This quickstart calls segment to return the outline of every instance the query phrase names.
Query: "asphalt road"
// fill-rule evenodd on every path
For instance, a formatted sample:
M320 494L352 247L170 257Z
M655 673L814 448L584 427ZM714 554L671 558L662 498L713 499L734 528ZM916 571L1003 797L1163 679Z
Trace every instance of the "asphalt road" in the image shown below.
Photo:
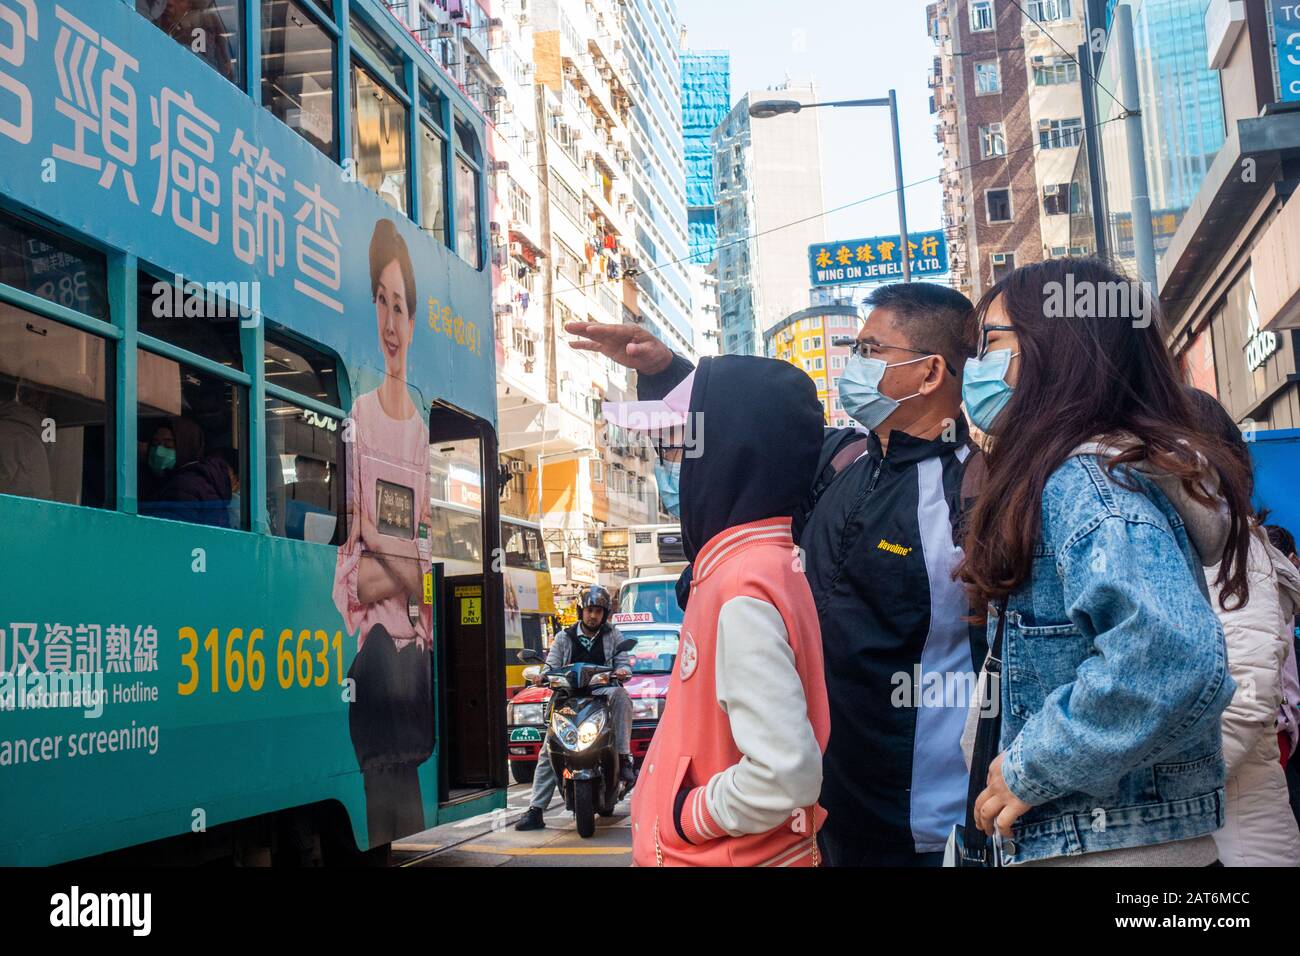
M394 866L583 866L629 866L631 862L631 833L629 801L620 802L612 818L596 817L597 829L592 838L584 840L577 834L572 813L565 811L561 797L555 796L545 816L546 829L524 832L515 831L514 825L527 808L531 785L515 785L509 788L507 809L431 829L393 844L391 860Z

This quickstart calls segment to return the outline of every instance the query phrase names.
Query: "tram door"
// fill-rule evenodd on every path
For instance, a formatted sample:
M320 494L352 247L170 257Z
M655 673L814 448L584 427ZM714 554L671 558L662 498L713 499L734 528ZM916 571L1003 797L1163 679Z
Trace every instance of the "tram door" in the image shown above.
M430 423L430 515L434 572L431 586L436 595L435 687L438 699L437 720L440 802L447 803L506 786L504 646L504 585L500 566L492 570L500 541L496 435L487 423L443 404L433 406Z

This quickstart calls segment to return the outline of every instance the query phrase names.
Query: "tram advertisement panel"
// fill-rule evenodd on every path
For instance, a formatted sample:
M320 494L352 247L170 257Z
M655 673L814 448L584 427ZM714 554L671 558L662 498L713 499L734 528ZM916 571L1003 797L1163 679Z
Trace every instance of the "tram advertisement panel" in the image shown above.
M175 302L222 282L248 322L272 320L334 349L344 361L351 398L344 430L348 520L338 546L4 495L3 599L0 603L0 816L14 824L0 834L0 864L40 864L110 850L294 806L336 799L348 810L359 846L382 844L432 824L437 810L432 673L434 595L430 588L429 403L443 397L490 421L495 409L489 282L119 0L0 0L0 31L13 31L0 64L0 144L4 198L174 275Z

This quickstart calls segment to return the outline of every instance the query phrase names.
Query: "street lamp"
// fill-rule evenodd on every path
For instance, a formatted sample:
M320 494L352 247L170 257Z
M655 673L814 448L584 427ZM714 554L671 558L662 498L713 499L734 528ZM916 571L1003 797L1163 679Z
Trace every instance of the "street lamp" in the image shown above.
M911 275L909 249L909 237L907 224L896 91L891 88L887 97L812 103L803 103L793 100L765 100L751 103L748 112L753 119L766 119L785 114L793 114L805 109L824 107L889 107L891 115L892 136L900 233L903 281L910 282Z

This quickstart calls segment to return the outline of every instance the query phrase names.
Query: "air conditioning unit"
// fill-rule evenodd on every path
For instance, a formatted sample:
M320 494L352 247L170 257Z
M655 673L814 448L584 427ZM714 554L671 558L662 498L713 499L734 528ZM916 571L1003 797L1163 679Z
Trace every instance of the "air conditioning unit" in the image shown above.
M508 160L498 159L492 161L490 167L490 172L508 172L509 168L509 164Z
M577 75L577 70L576 66L570 63L565 63L562 69L562 72L565 77L573 77Z
M991 256L991 261L994 266L1004 266L1014 261L1014 253L993 253Z
M1044 196L1059 196L1061 188L1059 184L1044 185Z
M453 24L449 23L439 23L437 35L439 39L450 39L454 37L455 33Z
M512 256L522 257L523 253L523 244L517 241L515 242L510 242L509 251Z
M1045 61L1045 57L1040 55L1032 57L1032 61L1035 66L1040 66L1044 65Z

